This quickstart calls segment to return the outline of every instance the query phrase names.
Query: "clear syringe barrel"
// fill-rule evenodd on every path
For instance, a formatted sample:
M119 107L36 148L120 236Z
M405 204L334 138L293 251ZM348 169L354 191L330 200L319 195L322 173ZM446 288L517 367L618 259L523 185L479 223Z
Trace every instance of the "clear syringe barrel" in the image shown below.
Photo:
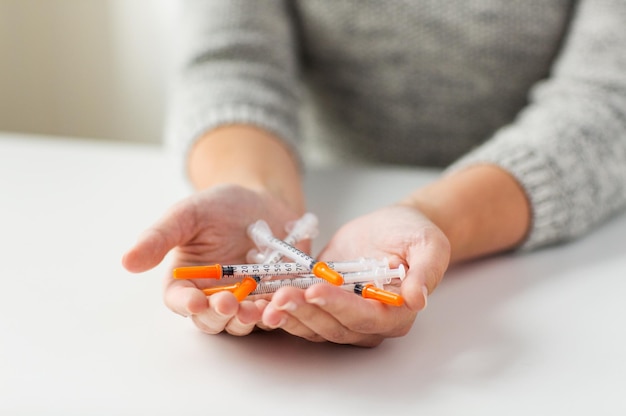
M327 264L333 269L337 271L342 273L357 272L376 269L381 268L389 268L389 263L387 257L380 260L373 258L368 258L362 257L354 260L344 261L328 261Z
M376 288L373 284L365 283L350 283L341 285L342 289L353 291L357 294L363 297L377 300L381 302L396 306L401 306L404 302L402 296L399 294L385 290L381 288ZM285 286L296 287L301 289L305 289L319 283L328 284L325 280L314 277L306 277L302 278L297 278L268 281L259 282L255 290L250 293L250 295L270 294Z
M251 225L248 229L248 234L257 246L259 248L270 248L293 261L311 269L317 262L314 258L289 244L273 236L269 227L265 221L259 220Z
M259 249L269 247L277 251L286 257L309 268L313 274L326 280L335 285L340 285L344 282L341 274L332 269L324 262L319 262L305 253L289 244L273 236L269 227L265 221L260 220L249 226L248 233Z
M262 276L266 278L273 276L300 275L310 274L312 272L308 268L297 263L275 263L271 264L245 264L225 265L217 264L197 266L190 266L177 268L172 272L175 279L220 279L230 277L241 277L249 275L253 275ZM379 261L380 260L362 258L352 261L330 262L327 263L330 268L340 273L367 272L379 274L381 269L384 270L388 268L388 263L386 259Z
M326 284L329 283L324 280L311 275L311 276L286 279L268 280L264 280L259 283L256 289L250 295L269 294L275 292L282 287L288 286L305 289L315 284L322 283Z
M378 286L382 286L382 284L390 283L392 279L397 278L403 280L406 275L406 271L404 265L399 265L398 268L393 269L386 267L381 267L374 269L362 271L345 273L343 274L344 282L349 283L374 282Z
M287 225L286 229L289 234L282 240L290 245L295 245L302 240L314 238L318 233L318 219L313 213L305 213L303 216ZM283 257L281 253L269 247L258 247L249 251L247 255L248 262L253 263L259 263L272 264L281 261Z
M310 274L310 269L297 263L274 263L270 264L253 264L231 265L222 265L222 277L232 276L235 277L241 277L247 275L270 276L301 275L306 274Z
M288 234L283 241L292 246L305 239L312 239L317 235L318 229L318 219L313 213L306 213L300 218L294 222ZM279 262L283 256L281 252L270 248L266 250L263 261L266 264L271 264Z
M389 283L395 278L403 280L406 274L404 266L400 265L397 269L382 268L379 270L347 273L343 274L345 284L368 283L373 282L380 286L385 283ZM292 286L304 289L318 283L327 283L324 279L318 278L313 275L309 274L303 276L285 279L264 280L260 282L256 290L251 294L272 293L284 286Z

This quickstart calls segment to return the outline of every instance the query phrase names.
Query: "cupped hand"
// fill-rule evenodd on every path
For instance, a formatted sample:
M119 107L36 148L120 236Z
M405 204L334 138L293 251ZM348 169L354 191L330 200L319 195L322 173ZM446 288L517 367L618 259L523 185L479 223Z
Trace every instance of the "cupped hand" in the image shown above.
M171 251L171 268L214 263L231 264L245 263L246 254L254 246L247 234L247 226L260 219L266 220L274 234L281 237L285 234L284 226L299 216L279 199L265 192L258 192L234 185L220 185L191 195L170 208L163 217L141 235L135 245L126 252L122 260L123 266L131 272L142 272L157 266ZM235 335L245 335L253 330L267 301L263 299L237 301L231 292L222 292L207 297L200 289L220 283L214 280L174 280L170 268L164 282L164 302L171 310L181 315L190 317L198 328L207 333L217 333L224 330Z
M389 260L391 267L403 265L407 268L407 274L400 287L387 286L386 290L399 291L406 302L400 307L387 305L371 299L365 299L341 288L326 284L319 284L304 290L287 287L276 292L263 312L263 324L271 328L281 328L292 334L313 341L326 341L363 346L376 346L386 338L402 336L408 333L418 313L426 307L427 297L439 283L448 267L450 256L450 244L444 233L419 211L415 208L402 205L394 205L376 211L353 220L340 228L319 256L319 260L348 260L366 257Z

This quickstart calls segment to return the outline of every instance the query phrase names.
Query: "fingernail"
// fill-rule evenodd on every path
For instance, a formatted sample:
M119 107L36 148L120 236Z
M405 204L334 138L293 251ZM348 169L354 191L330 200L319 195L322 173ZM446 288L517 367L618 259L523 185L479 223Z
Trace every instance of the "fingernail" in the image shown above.
M274 324L265 320L263 320L264 324L268 326L269 328L274 329L284 326L287 322L288 317L283 315L285 314L280 314L282 315L278 323ZM272 305L268 305L266 312L269 311L271 312L272 309L276 309Z
M276 307L276 309L290 312L294 312L297 308L297 304L292 301L289 301L283 305L279 306Z
M225 313L218 308L216 307L214 310L216 314L220 316L221 317L228 317L229 315Z
M322 307L326 305L326 300L323 298L318 297L316 298L307 299L307 303L313 304L318 306Z
M177 310L176 313L181 316L186 318L192 315L191 311L188 308L184 307L186 308L182 308L182 310Z
M428 302L428 296L429 294L428 289L426 286L422 286L422 288L421 288L424 298L424 305L422 309L422 311L426 309Z

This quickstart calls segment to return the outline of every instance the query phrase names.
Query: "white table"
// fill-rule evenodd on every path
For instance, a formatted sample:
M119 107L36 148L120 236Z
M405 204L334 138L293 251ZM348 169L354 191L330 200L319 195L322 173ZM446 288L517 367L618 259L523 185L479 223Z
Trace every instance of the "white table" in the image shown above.
M134 239L172 203L188 191L174 176L160 147L0 134L0 414L83 415L261 414L282 415L409 415L472 414L485 415L626 414L626 244L626 216L619 216L580 241L530 254L502 256L450 270L407 337L388 340L375 350L310 343L279 333L257 333L245 338L203 335L188 321L167 311L160 298L163 266L142 275L131 275L120 266L121 255ZM405 190L433 179L437 173L418 169L380 169L313 172L306 180L311 209L320 217L322 232L314 244L319 248L341 222L402 196ZM373 188L379 197L369 198Z

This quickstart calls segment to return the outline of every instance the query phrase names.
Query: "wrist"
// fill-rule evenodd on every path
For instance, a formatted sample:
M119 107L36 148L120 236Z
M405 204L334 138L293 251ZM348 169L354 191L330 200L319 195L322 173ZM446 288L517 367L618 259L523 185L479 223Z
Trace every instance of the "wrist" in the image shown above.
M530 206L525 193L517 181L509 173L494 165L482 165L472 167L450 174L427 186L416 191L401 202L419 210L444 232L451 244L451 260L455 262L483 256L512 249L519 245L525 238L530 227Z
M281 200L299 214L304 212L304 194L302 189L300 167L295 157L280 140L269 133L254 126L238 125L228 125L208 132L197 141L189 153L188 164L188 174L193 187L199 190L222 184L238 185L256 192L266 192Z

